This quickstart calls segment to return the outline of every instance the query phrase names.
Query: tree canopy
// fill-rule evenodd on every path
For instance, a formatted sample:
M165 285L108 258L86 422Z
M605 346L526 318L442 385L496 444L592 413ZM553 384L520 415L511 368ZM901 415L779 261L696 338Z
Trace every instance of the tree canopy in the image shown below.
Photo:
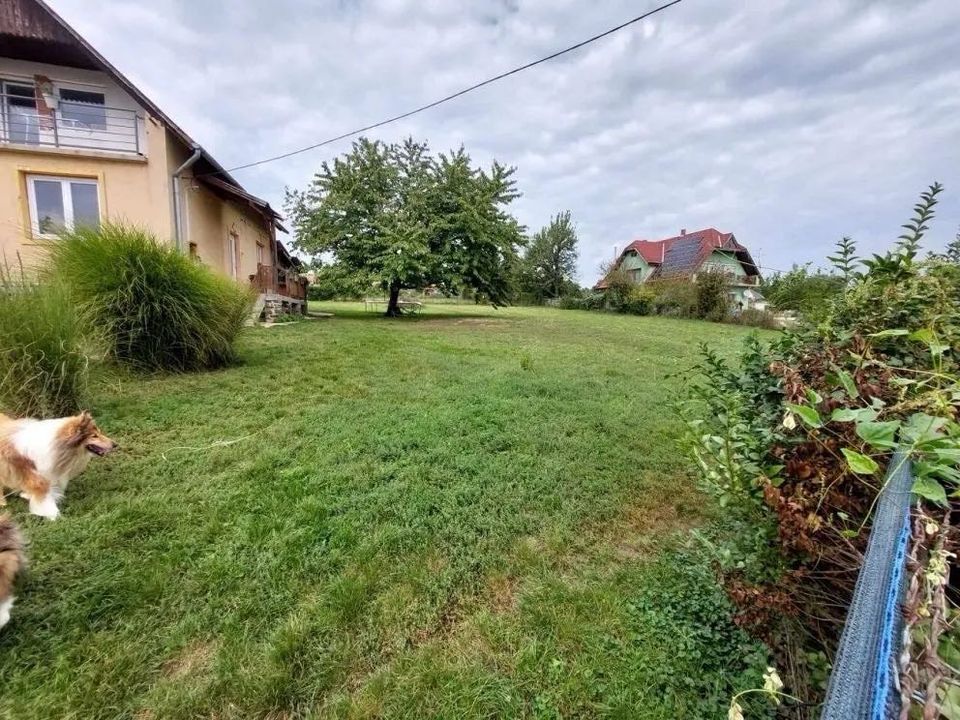
M576 231L569 211L564 211L551 218L550 223L535 233L532 238L523 262L522 275L522 283L524 291L533 294L539 299L560 297L577 287L575 280L578 256Z
M427 144L410 139L394 145L362 138L353 144L351 151L322 166L304 190L287 191L285 206L296 234L295 247L311 255L332 254L336 264L354 273L367 275L389 292L387 315L398 315L400 289L434 286L447 293L458 293L469 287L480 298L497 305L506 304L510 294L510 271L524 242L522 227L505 208L519 196L513 176L515 169L494 161L488 171L474 166L468 153L463 148L433 157Z

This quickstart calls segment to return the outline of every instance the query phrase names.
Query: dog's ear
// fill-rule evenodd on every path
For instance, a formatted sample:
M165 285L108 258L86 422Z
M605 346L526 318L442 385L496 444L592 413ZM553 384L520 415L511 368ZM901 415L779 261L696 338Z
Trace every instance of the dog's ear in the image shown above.
M77 446L83 443L88 436L93 425L93 421L92 417L88 411L84 411L80 414L69 419L65 429L65 436L67 445L72 446Z

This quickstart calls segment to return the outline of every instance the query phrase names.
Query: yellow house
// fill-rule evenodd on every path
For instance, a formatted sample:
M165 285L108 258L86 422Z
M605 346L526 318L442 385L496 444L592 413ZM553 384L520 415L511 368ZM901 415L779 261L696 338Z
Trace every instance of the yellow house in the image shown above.
M202 263L245 284L252 284L262 296L258 308L305 311L306 283L297 272L299 265L276 238L281 218L268 203L246 192L225 169L41 0L1 0L0 5L0 262L34 264L39 256L38 239L54 238L58 228L97 224L108 218L143 226Z

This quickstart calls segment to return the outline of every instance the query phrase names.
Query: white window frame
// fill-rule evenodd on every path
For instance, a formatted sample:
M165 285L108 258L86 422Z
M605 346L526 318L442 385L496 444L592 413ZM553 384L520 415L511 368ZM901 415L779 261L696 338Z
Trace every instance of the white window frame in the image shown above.
M34 82L29 80L12 80L5 77L0 79L0 95L3 95L0 105L0 136L4 141L11 142L12 132L10 125L12 114L10 102L12 96L22 100L31 100L26 95L18 96L10 95L10 86L15 86L19 88L30 88L34 93L34 98L36 93ZM28 140L24 144L33 145L38 144L39 140L39 120L37 126L38 139L35 143ZM36 101L34 100L34 112L36 120Z
M228 254L228 270L230 277L236 280L239 278L239 234L231 230L228 234L227 250Z
M41 233L39 226L39 217L36 200L35 181L59 182L61 187L62 199L64 211L64 225L67 230L74 230L74 213L72 197L70 190L70 184L80 184L93 185L97 190L97 208L98 220L102 218L102 214L99 189L99 180L95 178L62 176L38 174L27 174L26 178L31 229L33 236L46 239L53 239L58 236L54 233Z

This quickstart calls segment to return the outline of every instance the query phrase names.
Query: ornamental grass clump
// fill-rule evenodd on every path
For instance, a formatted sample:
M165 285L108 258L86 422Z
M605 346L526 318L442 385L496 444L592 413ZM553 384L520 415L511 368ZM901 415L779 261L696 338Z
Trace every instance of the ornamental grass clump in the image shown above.
M0 412L14 416L62 416L76 411L82 403L87 380L88 360L84 351L77 314L62 283L52 282L41 285L30 281L21 269L14 271L4 261L0 266Z
M169 245L163 244L146 230L121 224L104 223L100 228L81 228L63 233L58 239L47 244L50 276L65 284L87 331L101 340L108 356L121 363L141 370L188 371L219 367L230 363L234 357L233 343L250 311L252 292L198 264Z

